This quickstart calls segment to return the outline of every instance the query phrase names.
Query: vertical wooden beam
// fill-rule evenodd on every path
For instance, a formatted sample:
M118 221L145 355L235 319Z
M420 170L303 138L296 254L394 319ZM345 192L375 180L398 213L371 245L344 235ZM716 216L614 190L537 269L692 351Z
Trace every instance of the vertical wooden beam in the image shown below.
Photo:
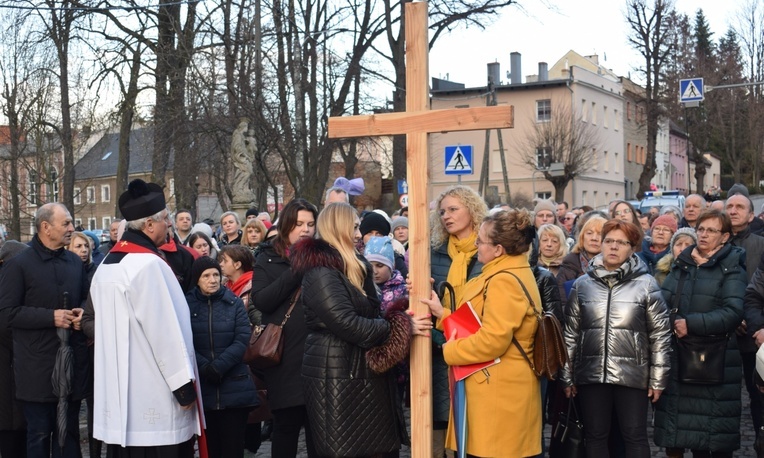
M430 313L428 307L418 299L430 296L429 206L427 201L428 173L428 132L407 133L407 182L409 186L409 220L410 236L409 263L412 268L412 289L410 297L410 307L418 315ZM411 414L412 458L430 458L432 454L432 346L430 338L416 337L413 342L410 359L411 375ZM405 4L406 88L406 112L425 111L429 109L428 55L428 5L425 1Z

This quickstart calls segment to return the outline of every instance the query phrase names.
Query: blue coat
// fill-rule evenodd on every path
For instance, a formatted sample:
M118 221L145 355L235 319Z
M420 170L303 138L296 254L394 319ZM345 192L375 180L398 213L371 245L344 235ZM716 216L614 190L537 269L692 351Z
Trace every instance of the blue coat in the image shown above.
M201 376L201 387L204 410L220 410L228 408L256 406L259 404L255 385L247 367L242 361L251 332L249 321L243 302L225 287L221 286L217 292L210 296L206 296L196 287L186 295L191 314L191 322L197 363ZM213 380L204 376L205 368L209 363L221 380Z

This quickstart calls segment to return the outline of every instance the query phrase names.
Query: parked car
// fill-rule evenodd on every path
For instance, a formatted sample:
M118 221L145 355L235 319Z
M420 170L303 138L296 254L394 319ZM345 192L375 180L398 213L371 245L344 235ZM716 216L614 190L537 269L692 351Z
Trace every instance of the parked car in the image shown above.
M672 205L678 207L680 211L683 211L685 199L685 196L675 189L670 191L649 191L645 193L645 197L641 200L637 208L644 214L648 213L652 207L656 207L660 210L663 206Z

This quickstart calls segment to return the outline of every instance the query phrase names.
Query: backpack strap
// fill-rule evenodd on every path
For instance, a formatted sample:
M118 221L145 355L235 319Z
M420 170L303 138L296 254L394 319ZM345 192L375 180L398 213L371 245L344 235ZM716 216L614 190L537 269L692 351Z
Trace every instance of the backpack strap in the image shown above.
M502 273L507 273L515 278L521 287L529 302L529 307L532 307L538 321L542 319L541 313L537 309L527 289L521 280L513 273L507 270L503 270L492 275L486 279L486 286L483 293L484 305L486 299L488 284L491 278ZM534 373L536 373L535 365L529 358L527 354L519 343L513 334L512 342L518 349L529 364Z

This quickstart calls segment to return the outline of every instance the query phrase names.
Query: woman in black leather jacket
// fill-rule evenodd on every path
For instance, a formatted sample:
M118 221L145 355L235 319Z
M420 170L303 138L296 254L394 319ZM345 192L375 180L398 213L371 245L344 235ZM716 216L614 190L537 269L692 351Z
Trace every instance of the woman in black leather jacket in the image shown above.
M300 286L301 278L290 270L290 250L292 245L300 239L313 237L315 233L315 222L318 213L315 206L303 199L298 198L287 203L280 215L277 234L275 238L259 245L261 249L256 259L252 283L251 304L262 312L262 324L281 323ZM289 319L283 328L284 343L281 364L262 371L268 392L269 405L273 415L273 429L271 435L271 452L274 457L296 457L300 430L306 427L307 451L310 458L317 456L309 429L302 384L300 374L307 330L305 326L305 316L301 301L297 301Z
M389 361L395 363L407 356L412 327L411 319L401 309L387 315L388 321L382 318L370 267L364 258L357 255L354 246L354 235L358 230L359 221L354 209L346 203L332 203L326 207L318 217L319 240L304 240L295 246L292 258L292 268L303 275L301 301L304 305L308 333L302 368L302 376L311 433L319 455L353 457L395 453L406 440L405 424L400 404L397 400L395 378L389 367L379 370L370 358L369 350L384 344Z

